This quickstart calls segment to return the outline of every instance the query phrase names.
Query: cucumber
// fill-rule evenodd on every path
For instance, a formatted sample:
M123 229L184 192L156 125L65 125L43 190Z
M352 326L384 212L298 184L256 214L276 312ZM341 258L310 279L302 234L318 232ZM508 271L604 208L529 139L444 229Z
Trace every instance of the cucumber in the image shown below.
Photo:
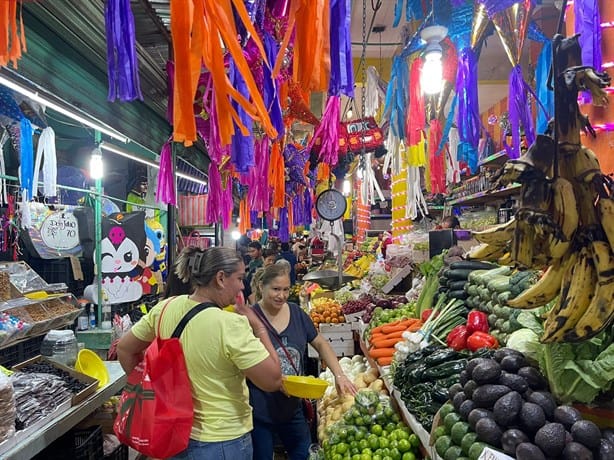
M474 285L479 285L478 280L481 275L488 272L490 270L475 270L470 273L470 274L468 278L469 282L473 284Z
M470 273L474 271L475 270L469 269L459 269L455 270L450 270L447 274L447 278L451 280L467 280Z
M463 280L454 281L450 280L447 285L448 287L451 291L460 290L465 290L465 286L467 282Z
M457 299L464 300L468 298L469 297L467 293L463 290L453 290L455 291L451 291L446 294L448 298L453 299Z
M477 290L477 286L473 284L469 283L468 282L465 286L465 290L470 296L474 296L477 295L478 291Z
M454 270L458 269L481 270L490 270L498 267L493 264L484 262L463 260L463 261L454 262L450 265L450 269Z
M503 292L509 289L510 285L509 278L508 276L497 276L487 283L488 289L492 292L499 292L497 293Z

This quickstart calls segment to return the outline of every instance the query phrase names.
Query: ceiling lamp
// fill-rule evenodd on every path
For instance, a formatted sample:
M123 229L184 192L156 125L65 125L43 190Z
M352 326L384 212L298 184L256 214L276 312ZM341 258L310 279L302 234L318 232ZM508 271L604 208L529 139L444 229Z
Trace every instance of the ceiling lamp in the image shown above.
M446 37L448 30L445 26L437 25L432 25L424 28L420 33L421 38L426 42L426 47L423 54L424 62L421 75L421 83L422 91L426 94L436 94L440 92L443 84L443 70L442 61L443 49L440 43Z

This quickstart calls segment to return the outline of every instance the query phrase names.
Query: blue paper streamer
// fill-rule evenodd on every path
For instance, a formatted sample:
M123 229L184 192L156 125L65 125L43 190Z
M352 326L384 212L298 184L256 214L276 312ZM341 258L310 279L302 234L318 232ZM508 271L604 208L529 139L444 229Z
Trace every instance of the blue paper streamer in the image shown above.
M31 200L33 197L33 191L34 187L33 180L33 172L34 168L33 163L33 143L32 139L33 133L32 125L28 119L24 117L20 122L20 179L22 188L25 189L27 200Z

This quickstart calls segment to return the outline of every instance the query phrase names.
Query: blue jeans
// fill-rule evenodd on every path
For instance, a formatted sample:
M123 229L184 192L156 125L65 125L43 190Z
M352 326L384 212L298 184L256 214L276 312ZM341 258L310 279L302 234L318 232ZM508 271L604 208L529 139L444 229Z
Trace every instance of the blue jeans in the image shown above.
M274 443L274 434L278 435L282 442L290 460L307 460L309 453L309 448L311 444L311 435L307 421L305 417L301 406L290 421L285 423L264 423L254 419L254 428L251 434L253 447L253 460L270 460L273 458Z
M168 460L252 460L252 442L250 434L246 434L234 440L215 442L204 442L191 439L189 442L188 448Z

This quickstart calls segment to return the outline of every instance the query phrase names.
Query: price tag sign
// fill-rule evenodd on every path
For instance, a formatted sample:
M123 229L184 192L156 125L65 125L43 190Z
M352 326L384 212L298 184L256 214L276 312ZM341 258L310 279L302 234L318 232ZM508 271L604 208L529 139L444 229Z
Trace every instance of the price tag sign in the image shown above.
M67 250L72 249L79 245L78 223L73 214L61 211L57 211L50 214L46 217L41 226L40 231L41 237L45 245L52 249L61 250Z
M503 453L487 447L482 452L478 459L479 460L513 460L513 458Z

